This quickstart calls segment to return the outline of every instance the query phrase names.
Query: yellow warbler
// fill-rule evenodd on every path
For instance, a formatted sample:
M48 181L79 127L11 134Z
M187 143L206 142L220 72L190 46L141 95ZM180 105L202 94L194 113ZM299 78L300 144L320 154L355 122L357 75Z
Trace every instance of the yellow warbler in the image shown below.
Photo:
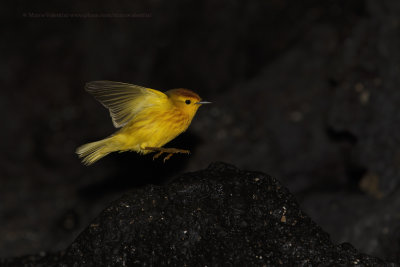
M186 89L172 89L164 93L156 90L126 83L107 81L94 81L86 84L85 89L90 93L102 104L109 110L114 126L121 129L109 137L99 141L86 144L79 147L76 152L82 160L85 165L90 165L108 154L117 151L121 152L128 151L135 151L141 154L145 154L153 152L158 152L153 158L157 158L163 153L168 153L163 162L168 159L175 153L184 153L189 154L191 151L173 148L163 148L161 147L186 130L189 126L199 107L210 102L202 101L200 97L195 93Z

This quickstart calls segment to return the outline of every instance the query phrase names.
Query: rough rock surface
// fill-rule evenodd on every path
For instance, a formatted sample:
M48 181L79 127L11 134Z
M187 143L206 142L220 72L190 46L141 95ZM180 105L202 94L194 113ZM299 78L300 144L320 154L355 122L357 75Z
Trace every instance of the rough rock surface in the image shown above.
M66 250L57 254L18 258L11 260L2 260L4 265L10 264L45 266L49 265L72 266L131 266L135 264L145 266L164 266L168 264L176 266L212 265L217 266L247 266L340 265L375 266L384 264L383 260L360 253L349 244L334 245L329 236L300 209L292 194L275 179L263 173L242 171L226 163L213 163L206 170L184 174L164 186L149 185L130 192L114 202L97 217Z

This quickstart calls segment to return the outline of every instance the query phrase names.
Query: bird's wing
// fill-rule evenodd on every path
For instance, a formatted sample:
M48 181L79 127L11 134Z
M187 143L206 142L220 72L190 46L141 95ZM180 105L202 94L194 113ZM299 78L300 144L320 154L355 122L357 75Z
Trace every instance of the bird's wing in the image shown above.
M142 110L151 106L159 104L164 101L166 101L168 97L163 93L159 91L131 84L109 81L94 81L86 84L85 89L97 99L104 106L109 109L112 120L115 127L118 128L122 127L130 121Z

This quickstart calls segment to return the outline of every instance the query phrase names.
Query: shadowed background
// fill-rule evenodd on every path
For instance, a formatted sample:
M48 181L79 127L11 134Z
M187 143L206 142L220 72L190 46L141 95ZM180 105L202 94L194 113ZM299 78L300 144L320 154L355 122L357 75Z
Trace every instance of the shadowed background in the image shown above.
M2 86L0 108L3 115L0 163L0 257L9 257L46 251L56 251L65 248L94 217L111 201L129 189L149 183L163 183L176 174L205 168L212 161L226 161L242 168L266 172L278 178L295 194L304 210L329 233L335 242L349 242L362 251L388 260L399 261L400 249L400 134L398 109L400 76L400 2L393 0L318 1L314 0L298 1L268 0L247 4L236 1L187 3L178 1L102 2L95 4L17 4L5 15L1 45L0 78ZM77 146L106 137L115 131L107 110L83 89L85 82L93 80L112 80L137 84L164 91L169 89L182 87L191 89L214 104L200 108L189 130L167 146L192 150L191 156L176 155L166 163L133 153L112 154L90 167L82 166L74 152ZM86 14L137 14L129 18L87 18ZM79 19L70 14L84 14ZM62 19L53 14L64 14Z

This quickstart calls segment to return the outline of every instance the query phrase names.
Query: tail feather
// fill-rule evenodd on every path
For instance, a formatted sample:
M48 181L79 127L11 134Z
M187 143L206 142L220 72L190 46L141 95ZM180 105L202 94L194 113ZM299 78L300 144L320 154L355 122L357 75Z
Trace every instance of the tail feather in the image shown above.
M113 152L110 145L109 144L111 140L109 139L111 138L107 138L102 140L94 142L89 143L81 146L77 148L76 152L79 156L79 158L83 158L82 161L85 165L90 165L109 154L109 153Z

